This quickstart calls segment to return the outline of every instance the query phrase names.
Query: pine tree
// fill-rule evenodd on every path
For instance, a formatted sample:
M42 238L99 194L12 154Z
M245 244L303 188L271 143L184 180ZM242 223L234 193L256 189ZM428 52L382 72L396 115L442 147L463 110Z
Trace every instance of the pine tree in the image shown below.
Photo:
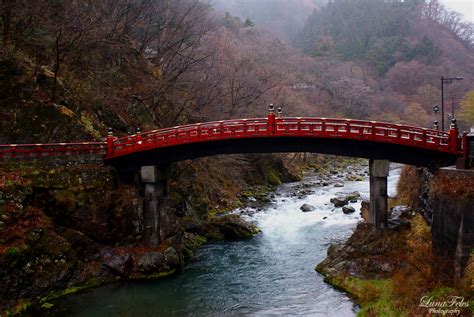
M254 23L249 19L251 18L247 17L244 23L243 27L253 27L254 25Z

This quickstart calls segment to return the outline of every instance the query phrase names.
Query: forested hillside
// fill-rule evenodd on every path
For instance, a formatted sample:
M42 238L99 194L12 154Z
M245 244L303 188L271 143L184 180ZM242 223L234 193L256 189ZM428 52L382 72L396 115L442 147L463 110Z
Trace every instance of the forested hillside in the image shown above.
M196 0L160 1L88 1L60 2L19 0L3 2L2 11L1 67L2 71L1 109L0 124L3 132L1 142L31 142L97 139L104 135L108 125L117 133L133 132L136 127L144 129L169 126L188 122L250 116L264 116L269 103L273 102L284 106L287 113L313 115L324 114L325 95L319 98L320 92L303 94L293 87L299 83L316 83L319 75L329 66L324 63L320 65L279 40L265 30L255 28L230 15L216 12L206 4Z
M374 109L371 113L391 121L406 120L416 117L419 123L426 124L432 116L431 107L440 102L440 76L451 77L463 76L464 80L448 87L447 98L461 98L473 87L474 63L473 51L474 29L472 23L463 22L460 14L448 10L436 0L423 1L415 0L406 1L348 0L335 0L329 2L327 6L315 11L308 20L296 43L305 53L314 56L316 60L336 60L355 63L363 69L363 78L358 78L372 90L370 104L375 105L379 103L380 112ZM348 87L353 87L356 76L345 74ZM335 91L331 82L327 84L329 91ZM370 85L374 80L378 84Z
M0 125L5 132L1 137L2 142L64 141L101 138L109 125L118 133L130 132L139 127L146 129L196 121L251 116L263 116L269 103L281 105L290 115L339 116L413 123L428 126L433 119L430 107L439 102L439 76L463 76L464 80L447 87L446 97L462 98L472 87L474 68L471 26L463 23L455 13L447 11L435 0L426 5L415 1L337 0L315 10L296 41L306 55L278 39L263 27L214 9L206 3L196 0L160 1L87 1L61 2L16 0L3 2L2 11L1 67L2 73ZM259 6L262 12L271 6L267 16L280 15L284 18L310 12L314 5L312 1L277 2ZM288 20L288 29L296 30L298 23ZM24 126L30 127L26 134Z

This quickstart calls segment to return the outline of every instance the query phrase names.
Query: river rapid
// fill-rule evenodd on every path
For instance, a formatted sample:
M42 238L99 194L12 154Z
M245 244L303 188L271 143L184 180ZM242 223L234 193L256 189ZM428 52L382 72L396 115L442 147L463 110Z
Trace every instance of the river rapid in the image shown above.
M157 281L145 282L132 282L101 287L61 300L51 312L51 316L209 316L235 315L261 316L276 315L355 316L358 309L348 296L324 283L322 276L314 271L315 265L324 259L329 244L347 239L361 219L359 213L361 200L351 204L356 210L355 214L344 214L341 208L336 208L328 201L339 193L359 192L365 200L369 195L368 179L357 182L345 181L336 175L328 186L320 186L321 180L317 176L307 177L304 181L282 185L272 196L272 202L258 211L248 208L234 211L248 220L255 222L262 230L262 234L248 241L225 242L210 244L201 248L193 259L180 274ZM399 178L399 169L393 169L389 178L389 196L395 195L396 185ZM313 212L302 212L299 207L305 203L317 207ZM334 187L334 182L339 182L344 187Z

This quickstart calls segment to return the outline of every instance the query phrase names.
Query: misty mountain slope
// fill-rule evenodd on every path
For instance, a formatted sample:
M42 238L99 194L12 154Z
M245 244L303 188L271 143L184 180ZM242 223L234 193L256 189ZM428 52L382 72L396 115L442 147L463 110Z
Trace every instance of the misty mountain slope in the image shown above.
M440 77L454 77L461 76L465 79L445 86L445 101L462 98L474 85L474 25L462 21L461 16L455 12L449 11L436 0L426 2L418 0L394 1L372 0L332 0L326 6L314 11L307 21L295 43L304 53L311 56L317 61L330 61L336 65L349 62L363 70L363 77L346 72L338 80L330 68L325 76L330 78L322 83L331 94L331 100L337 100L342 95L349 95L334 109L342 109L343 113L354 112L353 97L360 96L363 91L370 107L362 112L359 105L355 112L362 116L376 117L389 121L408 120L424 126L430 125L430 121L437 119L432 112L432 106L440 104ZM352 94L349 88L354 87Z
M244 20L248 17L258 26L265 28L271 31L283 41L290 43L294 40L299 32L303 27L307 19L316 7L316 3L320 4L325 2L325 0L321 1L307 0L213 0L211 2L218 11L227 12Z

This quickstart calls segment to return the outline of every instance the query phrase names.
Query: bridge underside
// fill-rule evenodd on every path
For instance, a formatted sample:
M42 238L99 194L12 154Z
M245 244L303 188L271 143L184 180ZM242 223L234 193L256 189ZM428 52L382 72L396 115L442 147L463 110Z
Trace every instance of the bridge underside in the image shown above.
M383 160L411 165L428 167L453 165L458 157L451 154L402 145L369 141L357 141L345 139L297 137L262 137L260 138L232 139L184 144L176 146L159 148L130 154L106 160L106 164L127 170L139 168L139 166L168 164L173 162L209 156L224 154L269 153L281 153L302 152L315 153Z

